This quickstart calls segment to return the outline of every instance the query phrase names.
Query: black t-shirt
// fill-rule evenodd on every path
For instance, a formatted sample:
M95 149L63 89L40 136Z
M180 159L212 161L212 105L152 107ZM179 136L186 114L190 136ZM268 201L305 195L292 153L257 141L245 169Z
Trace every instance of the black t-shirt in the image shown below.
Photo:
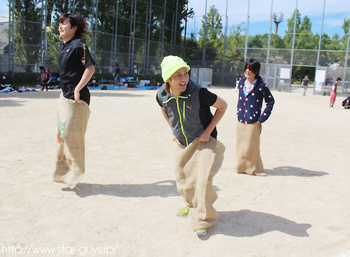
M303 81L302 82L304 87L307 87L309 82L309 79L303 79Z
M210 106L211 106L215 103L217 99L217 95L209 91L205 88L200 88L199 94L200 106L199 115L203 128L207 128L211 121L213 117L213 115L210 110ZM216 126L210 135L214 138L217 138L217 131Z
M60 84L64 97L74 100L74 90L76 86L79 82L86 68L93 64L95 64L92 58L87 46L81 39L77 38L73 38L65 43L61 42L59 53L59 64ZM90 103L90 93L86 85L80 90L80 99L84 101L88 104Z

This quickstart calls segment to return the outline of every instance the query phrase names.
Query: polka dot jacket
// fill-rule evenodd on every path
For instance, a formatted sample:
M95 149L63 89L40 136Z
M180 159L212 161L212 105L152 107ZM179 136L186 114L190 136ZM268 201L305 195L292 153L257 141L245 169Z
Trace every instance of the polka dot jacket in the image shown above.
M239 93L237 107L237 117L239 122L247 124L252 124L258 121L261 123L265 122L269 117L273 108L275 101L269 89L260 76L258 76L254 86L250 92L245 96L243 90L245 78L239 82ZM265 99L266 107L261 115L263 100Z

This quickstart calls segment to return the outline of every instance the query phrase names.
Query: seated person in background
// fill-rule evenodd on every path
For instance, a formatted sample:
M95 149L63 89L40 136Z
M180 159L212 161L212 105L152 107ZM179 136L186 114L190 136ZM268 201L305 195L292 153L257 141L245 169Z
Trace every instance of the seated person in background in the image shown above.
M5 89L7 84L6 77L4 73L0 78L0 90Z
M96 76L93 76L89 83L88 82L88 86L92 87L96 87L100 85L97 83Z
M350 97L348 97L342 102L342 106L346 109L350 109Z

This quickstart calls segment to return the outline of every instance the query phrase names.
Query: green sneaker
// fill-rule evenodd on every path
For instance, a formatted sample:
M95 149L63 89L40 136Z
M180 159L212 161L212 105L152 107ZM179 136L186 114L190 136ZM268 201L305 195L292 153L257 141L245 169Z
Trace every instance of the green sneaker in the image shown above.
M207 229L199 229L195 230L195 232L197 235L198 236L205 236L207 233Z
M187 204L187 206L179 210L176 214L177 217L183 217L183 218L187 217L189 213L190 208Z

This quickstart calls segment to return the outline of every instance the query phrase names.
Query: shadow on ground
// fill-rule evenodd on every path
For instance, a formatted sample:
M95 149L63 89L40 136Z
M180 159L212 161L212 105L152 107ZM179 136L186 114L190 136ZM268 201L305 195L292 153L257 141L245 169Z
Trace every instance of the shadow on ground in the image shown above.
M265 169L266 174L269 176L290 176L309 177L315 177L329 175L329 173L321 171L313 171L300 168L296 167L286 166L282 166L284 167L279 167L271 169Z
M94 195L106 195L120 197L145 197L158 196L162 197L179 196L176 187L175 181L169 180L146 184L93 184L79 183L76 188L72 189L66 188L62 189L62 191L73 191L80 197L86 197Z
M212 227L208 230L208 234L203 238L204 240L209 239L212 235L219 234L223 234L228 236L237 237L254 237L266 233L274 231L278 231L295 237L307 237L310 235L306 232L312 226L309 224L299 224L291 220L286 219L272 214L252 211L250 210L239 210L241 211L219 212L219 221Z

